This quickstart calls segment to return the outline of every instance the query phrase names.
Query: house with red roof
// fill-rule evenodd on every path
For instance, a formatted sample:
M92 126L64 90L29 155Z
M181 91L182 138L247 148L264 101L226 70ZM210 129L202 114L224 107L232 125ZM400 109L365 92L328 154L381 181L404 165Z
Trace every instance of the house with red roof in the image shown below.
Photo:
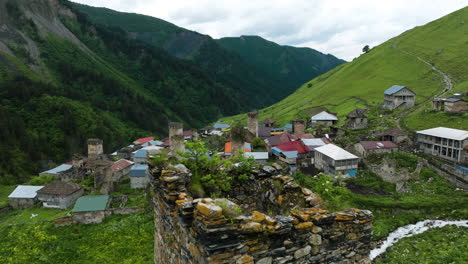
M146 137L144 138L140 138L134 141L133 144L137 145L141 145L150 141L154 140L154 137Z
M276 156L279 160L288 164L296 164L298 160L306 158L309 156L310 152L309 148L301 141L291 141L279 144L272 148L272 154Z
M264 140L267 151L270 153L272 152L273 147L277 146L277 145L291 141L291 135L287 133L285 133L283 134L275 135L267 138Z
M354 145L355 150L358 154L359 156L364 157L368 156L370 154L380 154L389 153L393 152L398 151L398 146L394 143L391 141L362 141Z
M112 164L111 168L113 176L113 181L117 182L118 181L124 176L129 174L130 170L130 169L134 163L134 162L124 159L120 159Z

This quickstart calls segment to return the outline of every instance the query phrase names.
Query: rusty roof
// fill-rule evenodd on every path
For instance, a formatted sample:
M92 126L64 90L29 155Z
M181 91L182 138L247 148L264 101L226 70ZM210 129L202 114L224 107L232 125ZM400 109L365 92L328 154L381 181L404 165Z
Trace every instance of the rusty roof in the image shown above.
M59 195L69 195L73 193L82 189L82 186L76 183L57 181L58 182L53 182L48 184L44 186L45 187L36 192L40 194Z

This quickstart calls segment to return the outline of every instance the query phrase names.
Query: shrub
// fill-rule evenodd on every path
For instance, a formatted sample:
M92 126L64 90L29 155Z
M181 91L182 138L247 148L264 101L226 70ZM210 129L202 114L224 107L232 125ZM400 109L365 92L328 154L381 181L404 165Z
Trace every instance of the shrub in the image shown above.
M28 183L26 184L33 185L39 185L37 186L45 185L55 180L55 177L51 175L44 174L40 174L42 175L32 177Z

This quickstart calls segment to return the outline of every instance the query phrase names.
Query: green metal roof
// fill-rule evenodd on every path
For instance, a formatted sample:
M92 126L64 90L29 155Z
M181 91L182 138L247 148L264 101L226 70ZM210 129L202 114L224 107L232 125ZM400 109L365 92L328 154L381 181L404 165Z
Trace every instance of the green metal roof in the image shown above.
M84 212L101 211L106 210L109 199L109 195L96 195L92 196L83 196L79 198L76 202L72 212Z

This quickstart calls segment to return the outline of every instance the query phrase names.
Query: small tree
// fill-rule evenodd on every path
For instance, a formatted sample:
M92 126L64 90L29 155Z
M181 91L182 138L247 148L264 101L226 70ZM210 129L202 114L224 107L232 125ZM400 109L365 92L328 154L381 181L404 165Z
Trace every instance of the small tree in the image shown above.
M371 50L370 49L369 45L365 45L362 50L362 52L367 53Z

